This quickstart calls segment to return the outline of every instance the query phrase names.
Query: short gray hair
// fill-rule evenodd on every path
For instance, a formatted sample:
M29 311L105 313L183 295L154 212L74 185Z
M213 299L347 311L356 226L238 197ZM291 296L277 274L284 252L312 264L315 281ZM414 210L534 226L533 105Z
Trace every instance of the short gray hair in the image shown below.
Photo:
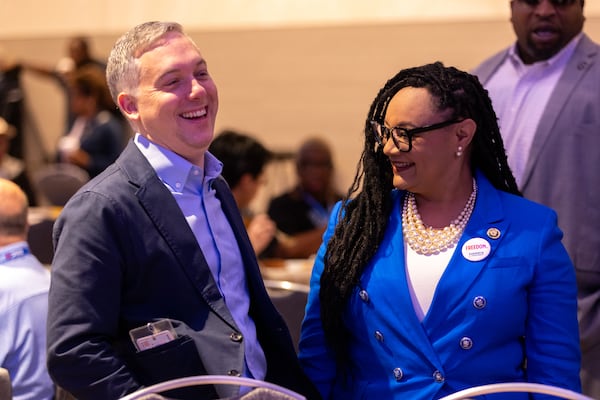
M127 32L118 39L112 49L108 59L106 74L107 81L113 101L118 105L117 96L124 90L132 92L136 89L139 83L139 70L138 59L147 51L153 47L151 46L168 32L178 32L185 35L182 27L179 23L173 22L150 21L136 26Z

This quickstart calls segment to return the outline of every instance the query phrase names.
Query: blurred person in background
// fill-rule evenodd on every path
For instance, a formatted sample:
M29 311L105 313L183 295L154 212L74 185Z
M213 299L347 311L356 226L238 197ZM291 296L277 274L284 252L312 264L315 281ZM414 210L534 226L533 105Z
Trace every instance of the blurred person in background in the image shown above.
M74 164L86 170L91 177L96 176L117 159L124 147L127 139L127 132L122 120L116 117L109 111L114 105L107 86L104 74L96 68L81 68L73 73L69 80L70 106L75 118L69 132L59 140L57 151L58 161Z
M24 159L24 151L23 124L24 104L23 91L21 87L21 67L14 56L4 49L0 43L0 117L15 128L15 134L10 143L8 154L17 158Z
M14 400L51 400L54 396L54 386L46 369L46 327L48 292L50 284L50 273L30 251L27 241L27 223L28 203L24 192L13 182L0 178L0 366L8 370L11 380Z
M259 141L247 135L230 130L225 130L216 136L209 146L209 152L223 163L222 175L229 185L244 220L249 237L255 251L259 256L275 240L276 227L273 221L264 213L254 214L249 208L250 204L255 197L264 179L264 168L273 156Z
M75 117L69 106L70 102L70 94L69 81L75 72L85 68L88 69L92 68L97 70L104 74L106 70L106 62L97 58L92 55L90 41L88 37L81 35L76 35L68 39L65 50L65 55L59 58L55 65L46 65L28 60L20 60L19 63L26 71L30 71L40 76L54 80L60 86L64 93L67 106L66 113L65 128L71 126ZM118 114L118 108L114 104L110 109L113 114Z
M30 206L34 206L37 205L35 192L34 193L24 161L12 156L8 152L11 140L14 138L16 130L13 126L7 123L4 119L0 117L0 178L2 178L10 180L17 184L26 194Z
M305 258L314 255L319 247L332 207L342 196L336 192L333 183L334 166L331 150L327 142L320 137L311 137L303 142L296 153L296 171L298 179L298 185L290 191L272 199L268 207L268 214L275 223L278 229L287 235L294 244L286 256L293 258Z
M474 71L488 91L497 114L510 165L522 193L527 198L553 208L557 212L559 225L564 234L563 242L575 266L578 288L579 321L582 355L581 377L584 394L600 399L600 213L598 206L600 202L600 78L600 46L583 32L584 18L584 0L510 0L511 22L517 38L514 43L482 62Z

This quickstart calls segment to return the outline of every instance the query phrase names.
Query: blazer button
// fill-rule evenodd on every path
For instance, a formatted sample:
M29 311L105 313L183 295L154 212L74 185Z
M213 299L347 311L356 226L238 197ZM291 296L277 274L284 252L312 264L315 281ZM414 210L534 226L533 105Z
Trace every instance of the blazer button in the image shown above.
M377 341L382 342L384 341L384 335L379 331L375 331L374 336Z
M234 369L230 370L226 373L230 376L234 376L239 377L241 376L241 374L238 370Z
M234 332L230 334L230 340L234 342L241 342L243 339L243 335L237 332Z
M443 382L445 379L442 373L438 370L434 371L433 375L432 375L435 381L438 382Z
M465 350L468 350L472 348L473 344L473 342L471 338L467 337L463 337L460 341L460 347Z
M364 290L360 290L359 295L359 296L363 302L368 303L369 301L369 296L367 291L363 289Z
M397 367L398 368L394 368L393 373L394 377L396 381L400 381L403 377L403 372L401 368Z
M485 297L481 296L476 296L473 300L473 306L477 309L482 309L486 307L487 301Z

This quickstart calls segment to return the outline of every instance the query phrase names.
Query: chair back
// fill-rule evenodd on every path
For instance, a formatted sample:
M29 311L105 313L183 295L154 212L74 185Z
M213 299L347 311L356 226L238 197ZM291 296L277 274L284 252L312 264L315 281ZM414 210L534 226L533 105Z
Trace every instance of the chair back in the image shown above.
M29 226L27 243L28 242L31 252L43 264L48 265L52 263L54 252L53 248L52 235L54 220L49 219L45 219Z
M39 202L45 205L60 206L64 206L69 199L74 195L76 191L84 185L90 178L88 173L80 167L71 164L63 163L47 164L33 174L33 183L39 199Z
M306 305L310 288L308 285L286 281L278 280L264 280L265 286L274 305L284 319L287 325L293 340L296 351L298 353L298 345L300 337L301 325L304 318Z
M0 399L5 400L12 400L12 388L11 379L7 369L0 367Z
M496 393L509 393L520 392L546 394L554 396L557 398L575 400L594 400L594 399L573 391L555 386L544 384L520 382L509 382L507 383L502 383L483 385L465 389L444 397L438 400L464 400L471 399L475 396L479 396Z
M173 379L143 388L120 399L121 400L160 400L165 399L158 393L180 388L199 385L232 385L256 388L243 395L231 398L230 396L227 400L307 400L304 396L276 384L249 378L233 376L217 375L200 375L190 377Z

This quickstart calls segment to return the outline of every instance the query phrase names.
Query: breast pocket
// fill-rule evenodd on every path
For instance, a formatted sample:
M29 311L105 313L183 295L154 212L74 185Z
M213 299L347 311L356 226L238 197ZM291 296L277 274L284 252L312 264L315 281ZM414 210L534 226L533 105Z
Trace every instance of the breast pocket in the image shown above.
M523 267L526 263L526 259L523 257L498 257L490 259L489 267L490 269L503 268L512 268Z
M173 379L197 375L206 375L206 370L199 356L193 339L188 336L180 336L169 342L153 348L135 353L130 358L128 364L142 385L147 386ZM196 386L164 392L164 396L182 399L216 398L217 394L213 386Z

